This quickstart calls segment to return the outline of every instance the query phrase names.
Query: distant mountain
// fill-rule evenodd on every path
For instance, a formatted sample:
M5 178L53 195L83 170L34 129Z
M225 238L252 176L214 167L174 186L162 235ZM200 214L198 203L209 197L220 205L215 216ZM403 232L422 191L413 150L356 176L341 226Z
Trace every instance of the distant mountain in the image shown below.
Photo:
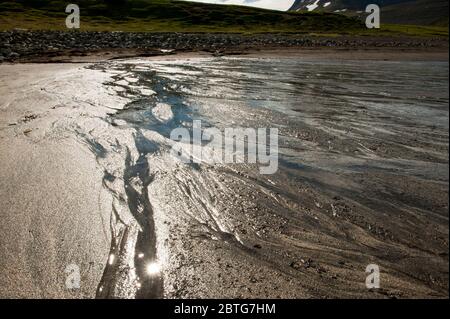
M367 5L374 3L379 5L381 9L381 23L404 24L427 25L448 25L448 20L449 0L296 0L290 9L292 11L320 11L342 13L342 14L364 16L364 11Z
M335 10L343 11L341 10L350 11L363 11L369 3L370 4L375 3L382 7L405 2L412 1L410 0L296 0L290 9L294 11L320 11L318 10L327 11L337 11Z

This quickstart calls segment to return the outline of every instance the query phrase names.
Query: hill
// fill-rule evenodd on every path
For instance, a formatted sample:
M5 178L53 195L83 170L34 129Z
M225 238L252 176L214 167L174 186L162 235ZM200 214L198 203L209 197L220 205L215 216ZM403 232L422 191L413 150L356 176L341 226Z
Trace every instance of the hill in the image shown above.
M350 32L363 29L362 23L356 19L330 13L312 13L282 12L243 6L231 6L217 5L193 2L164 0L79 0L75 2L80 6L82 30L111 31L138 31L153 32L157 31L198 32L323 32ZM57 30L65 30L65 8L68 2L59 0L22 0L12 1L0 1L0 28L4 30L15 28Z
M427 25L448 26L449 22L448 10L449 10L449 0L415 0L413 1L409 1L399 4L395 4L382 8L382 20L386 23L412 24L419 25Z

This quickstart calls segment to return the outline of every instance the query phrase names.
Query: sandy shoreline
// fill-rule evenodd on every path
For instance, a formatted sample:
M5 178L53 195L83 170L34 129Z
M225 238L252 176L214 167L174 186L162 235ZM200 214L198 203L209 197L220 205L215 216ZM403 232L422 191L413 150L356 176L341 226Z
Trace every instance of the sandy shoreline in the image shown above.
M102 92L102 74L79 72L85 65L64 64L40 65L1 65L0 85L2 93L0 99L0 174L1 178L0 197L3 204L1 210L3 221L0 227L0 274L0 295L5 298L94 298L109 252L111 239L110 226L111 197L102 186L102 173L93 154L82 140L75 138L74 131L66 132L67 128L84 123L83 110L91 105L100 105L104 108L91 108L90 113L105 116L108 111L107 106L121 99L112 99ZM79 266L82 284L80 289L68 290L66 284L71 265ZM95 97L88 92L97 92ZM101 105L97 99L102 99Z
M96 69L85 63L140 56L137 52L123 51L80 57L57 57L41 61L47 63L1 64L0 70L0 198L3 221L0 226L0 296L7 298L57 298L134 297L138 288L128 274L139 261L133 253L144 240L138 236L139 225L133 222L134 212L149 204L141 193L148 192L155 215L153 221L161 236L155 244L167 262L167 277L163 283L165 292L157 297L245 297L326 298L339 296L344 298L427 297L445 297L442 270L449 261L441 247L448 247L448 215L442 213L445 202L441 197L449 183L408 177L398 182L394 174L387 179L381 172L368 176L384 183L379 189L397 183L407 201L397 220L395 206L384 213L394 221L383 220L380 227L367 230L366 223L377 223L369 208L360 206L354 199L319 192L299 182L281 184L296 171L286 171L270 183L259 178L249 166L236 170L206 168L208 176L181 168L164 156L142 155L133 126L121 128L122 119L110 119L133 100L117 83L126 79L128 86L137 86L135 75L128 70ZM258 58L276 58L336 61L365 60L406 61L448 61L448 49L374 49L354 50L321 48L226 52L222 54ZM413 205L418 192L434 210L430 220L426 219L425 208L414 206L414 221L437 233L435 240L428 244L426 234L415 239L407 237L416 225L408 222L395 242L389 230L402 224L407 205ZM386 261L392 273L385 276L389 288L379 292L367 291L364 286L364 266L368 257ZM183 52L172 55L145 57L149 61L177 61L212 57L210 52ZM66 289L67 266L73 264L81 268L82 289ZM430 273L412 279L394 268L399 254L401 264L418 275L424 267L418 260L430 260ZM130 175L144 157L148 163L148 168L155 180L147 186L139 174ZM331 173L325 176L330 189L343 188L342 181ZM142 137L163 144L168 142L151 132L144 132ZM291 221L297 228L284 228L291 211L303 211ZM336 222L345 230L339 233L333 217L335 207L345 219ZM302 127L291 136L314 133L317 139L327 138ZM306 171L297 176L299 180L314 180L316 173ZM284 188L290 196L303 196L299 204L281 192ZM255 118L266 118L263 110L254 110ZM396 254L380 253L379 247L393 250ZM359 247L370 247L369 252L360 255ZM295 255L297 250L309 255L311 259ZM127 198L138 197L136 208ZM195 219L186 212L202 212ZM324 233L316 235L313 230L320 226ZM249 185L249 176L261 184ZM334 243L334 231L343 242ZM348 177L349 189L354 186L355 181ZM279 207L283 208L279 216L273 215ZM370 189L380 184L364 184ZM227 218L237 224L229 227ZM425 189L432 190L432 194L425 194ZM210 194L216 188L222 192ZM117 258L111 262L111 252ZM144 151L152 146L144 144ZM323 224L317 226L319 216ZM263 235L267 231L274 238Z
M219 56L245 56L255 58L277 57L290 58L322 59L337 60L373 60L396 61L448 61L449 57L448 48L444 47L430 48L384 48L370 47L358 49L352 48L317 48L265 47L267 48L240 50L242 49L228 50L221 50L216 52L183 50L179 51L163 52L159 50L140 50L132 49L110 50L103 50L88 52L82 54L60 53L56 55L50 55L42 54L21 59L14 63L92 63L111 60L135 58L143 58L151 60L167 60L189 58ZM4 62L4 64L11 64L11 62Z

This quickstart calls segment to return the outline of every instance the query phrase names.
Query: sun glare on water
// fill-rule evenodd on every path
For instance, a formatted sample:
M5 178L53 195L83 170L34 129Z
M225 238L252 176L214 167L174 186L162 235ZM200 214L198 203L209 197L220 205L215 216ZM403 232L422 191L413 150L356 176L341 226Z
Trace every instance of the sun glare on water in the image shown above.
M149 263L146 267L146 271L149 276L155 275L159 273L161 269L161 266L156 262L151 262L153 263Z

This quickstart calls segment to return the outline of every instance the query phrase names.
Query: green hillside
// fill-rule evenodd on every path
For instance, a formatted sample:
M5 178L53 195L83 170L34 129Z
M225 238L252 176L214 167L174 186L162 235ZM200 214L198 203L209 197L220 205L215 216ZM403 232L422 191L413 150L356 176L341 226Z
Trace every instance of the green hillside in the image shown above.
M382 8L382 22L387 23L407 24L424 25L448 26L449 20L448 14L449 6L448 0L412 0L403 3L395 4L388 6Z
M81 16L81 30L111 31L172 31L195 32L207 31L211 32L313 32L326 33L355 32L364 28L361 22L355 19L329 13L303 13L274 11L242 6L232 6L216 5L193 2L164 0L79 0L74 2L80 6ZM58 0L15 0L0 1L0 29L4 30L13 28L65 30L65 7L70 2Z

